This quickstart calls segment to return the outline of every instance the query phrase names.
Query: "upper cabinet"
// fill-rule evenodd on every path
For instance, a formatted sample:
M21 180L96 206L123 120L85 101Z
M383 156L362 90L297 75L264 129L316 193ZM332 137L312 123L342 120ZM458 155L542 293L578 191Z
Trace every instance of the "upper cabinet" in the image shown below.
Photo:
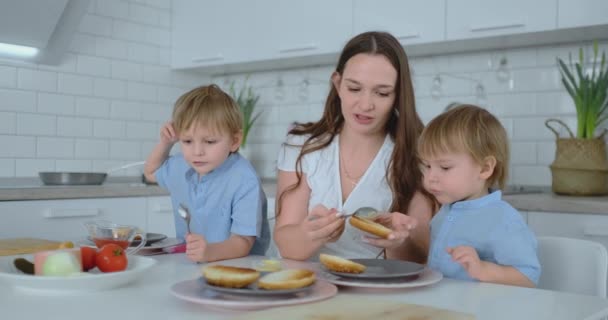
M557 5L556 0L512 0L508 1L500 0L460 0L458 1L447 1L446 27L447 33L447 40L455 40L524 33L556 29Z
M445 0L430 0L426 1L414 0L353 0L353 24L354 34L358 34L362 32L375 30L386 31L393 34L403 45L441 41L445 40Z
M567 28L587 26L591 25L608 24L608 1L602 0L558 0L558 28Z

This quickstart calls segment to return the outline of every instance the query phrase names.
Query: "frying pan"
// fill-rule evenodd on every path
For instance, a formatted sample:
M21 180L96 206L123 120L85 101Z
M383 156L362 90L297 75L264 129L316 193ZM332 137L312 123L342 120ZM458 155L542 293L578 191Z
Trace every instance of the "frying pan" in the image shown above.
M110 169L104 173L105 172L39 172L39 176L44 185L102 185L109 173L127 168L144 164L145 162L141 161L139 162L132 163L115 168Z

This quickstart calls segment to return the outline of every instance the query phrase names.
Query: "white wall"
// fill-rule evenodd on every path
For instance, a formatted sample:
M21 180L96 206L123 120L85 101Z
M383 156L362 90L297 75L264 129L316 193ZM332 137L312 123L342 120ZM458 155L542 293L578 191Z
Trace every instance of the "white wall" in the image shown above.
M169 118L173 102L186 89L208 82L206 77L170 71L171 17L171 0L126 1L116 0L93 0L66 55L59 66L39 65L0 61L0 177L36 176L38 171L97 171L144 159L156 141L161 124ZM121 175L139 174L141 167L115 174Z
M562 119L575 131L576 121L574 105L562 86L556 63L556 56L567 60L570 51L576 56L580 45L588 46L588 43L574 43L566 45L510 49L506 50L412 58L410 62L414 73L415 92L418 110L425 123L442 111L451 102L472 103L482 105L498 116L506 128L511 140L511 165L510 184L551 185L551 176L548 166L554 158L555 148L554 135L545 127L544 122L547 118L556 117ZM304 121L317 119L322 114L322 108L329 86L329 78L334 66L321 67L215 77L213 81L221 85L235 80L241 82L248 76L247 82L255 87L261 96L261 120L251 133L252 156L260 174L272 178L275 174L275 157L286 130L292 121ZM506 57L512 80L498 81L497 70L501 57ZM442 95L436 99L431 94L433 79L439 72L442 80ZM486 96L481 98L475 94L478 82L485 88ZM608 43L602 42L600 47L608 51ZM310 83L306 87L305 79ZM283 86L277 85L282 80Z
M46 66L0 61L0 177L36 176L39 170L68 170L72 171L103 170L113 166L144 159L157 140L160 125L168 119L175 99L189 88L214 81L225 89L233 79L242 84L246 77L261 95L260 109L263 113L250 138L252 158L262 177L275 177L275 157L287 127L293 121L315 120L320 116L333 66L221 76L210 79L201 75L171 71L169 67L171 27L170 0L93 0L67 55L59 66ZM550 185L551 179L548 167L555 153L554 137L543 125L545 118L556 117L563 119L575 129L575 113L572 103L562 87L555 61L556 56L567 58L569 53L578 49L579 43L562 46L540 47L416 58L412 59L418 110L426 123L452 101L484 104L502 120L512 141L511 184ZM479 80L485 88L488 97L480 101L475 95L475 82L442 75L442 96L436 100L430 94L433 77L438 73ZM507 57L513 83L498 81L496 75L499 58ZM121 174L137 175L140 169L135 168Z

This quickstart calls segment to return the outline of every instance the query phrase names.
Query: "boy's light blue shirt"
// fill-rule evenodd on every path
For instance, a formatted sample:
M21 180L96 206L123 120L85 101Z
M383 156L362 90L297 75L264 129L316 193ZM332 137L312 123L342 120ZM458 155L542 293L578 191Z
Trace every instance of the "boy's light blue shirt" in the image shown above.
M221 165L204 176L199 181L199 176L196 172L185 160L182 154L177 154L168 158L154 174L159 185L169 191L173 207L177 238L184 239L186 232L186 225L184 221L177 213L176 209L181 202L188 207L192 215L190 224L191 232L197 234L202 234L209 243L221 242L227 240L232 233L244 236L256 236L256 242L249 253L264 255L270 240L269 224L267 218L267 202L260 180L251 164L244 158L237 153L232 153Z
M444 205L431 221L431 239L428 266L433 269L439 271L446 277L467 280L473 280L462 266L453 260L450 254L445 249L461 245L474 247L481 260L515 268L531 280L534 284L538 284L541 269L537 254L537 240L517 210L501 199L502 192L497 190L481 198Z

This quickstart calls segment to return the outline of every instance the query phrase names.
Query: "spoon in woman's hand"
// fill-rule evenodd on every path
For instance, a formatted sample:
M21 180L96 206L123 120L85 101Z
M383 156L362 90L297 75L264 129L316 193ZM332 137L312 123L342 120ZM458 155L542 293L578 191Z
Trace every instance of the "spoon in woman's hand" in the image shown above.
M377 214L378 212L379 211L371 207L361 207L359 208L353 212L349 213L345 212L339 212L336 217L347 217L356 215L360 217L369 218Z
M190 228L190 224L191 216L189 211L187 207L180 203L178 210L179 215L183 218L186 223L188 233L191 233Z

